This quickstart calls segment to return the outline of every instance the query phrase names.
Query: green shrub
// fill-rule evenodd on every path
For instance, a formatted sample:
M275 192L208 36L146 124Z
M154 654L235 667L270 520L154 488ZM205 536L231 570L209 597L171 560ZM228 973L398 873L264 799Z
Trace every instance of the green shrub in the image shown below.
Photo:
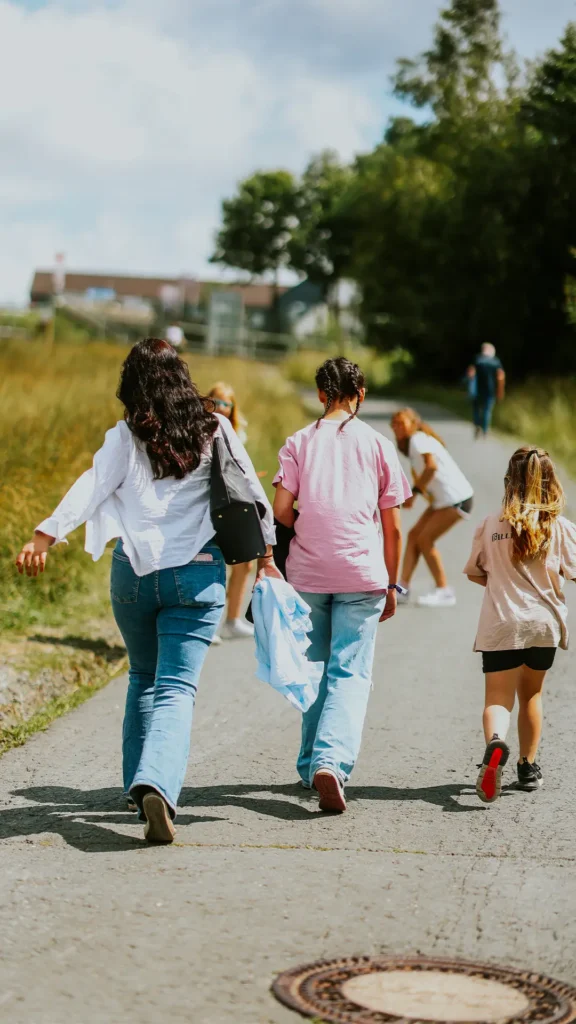
M302 386L314 387L315 370L329 357L339 355L344 355L360 365L366 376L368 391L377 393L381 393L393 386L401 384L409 370L412 362L410 355L406 350L399 348L387 353L381 353L368 347L347 345L340 350L335 349L331 352L302 350L287 357L282 364L282 370L288 379Z

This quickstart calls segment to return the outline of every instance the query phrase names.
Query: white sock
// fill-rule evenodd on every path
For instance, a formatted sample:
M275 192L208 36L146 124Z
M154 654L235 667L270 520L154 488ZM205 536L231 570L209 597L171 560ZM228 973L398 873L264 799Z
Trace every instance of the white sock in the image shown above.
M491 705L485 710L491 712L492 732L496 734L498 738L505 741L510 727L511 716L511 712L507 710L504 706L496 705Z

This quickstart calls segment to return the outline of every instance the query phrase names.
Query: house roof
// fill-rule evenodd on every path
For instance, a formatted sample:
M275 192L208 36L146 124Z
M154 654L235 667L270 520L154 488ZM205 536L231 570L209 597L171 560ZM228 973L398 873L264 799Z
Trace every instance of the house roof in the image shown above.
M243 284L203 281L173 277L146 277L100 273L88 273L66 272L65 281L65 291L71 293L83 293L92 288L111 289L120 297L133 297L151 300L162 298L162 289L167 286L184 289L186 301L195 304L199 302L203 294L215 288L242 293L245 306L256 308L271 308L274 297L274 285L265 283ZM52 270L36 270L30 292L33 300L45 296L52 296L54 292L53 275ZM282 294L288 289L280 287L277 293Z

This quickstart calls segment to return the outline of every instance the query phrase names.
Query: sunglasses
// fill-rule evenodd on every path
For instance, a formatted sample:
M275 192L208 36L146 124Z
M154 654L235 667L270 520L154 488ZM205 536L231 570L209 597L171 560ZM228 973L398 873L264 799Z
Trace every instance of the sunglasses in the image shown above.
M223 400L219 399L212 399L215 406L219 408L229 409L233 409L233 402L227 402Z

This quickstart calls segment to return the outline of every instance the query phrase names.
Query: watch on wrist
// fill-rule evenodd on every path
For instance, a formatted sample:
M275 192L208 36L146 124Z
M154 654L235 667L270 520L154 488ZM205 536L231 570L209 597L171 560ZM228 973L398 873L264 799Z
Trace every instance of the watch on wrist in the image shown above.
M394 583L395 584L389 584L387 589L389 590L395 591L401 595L405 595L408 593L407 589L398 584Z

